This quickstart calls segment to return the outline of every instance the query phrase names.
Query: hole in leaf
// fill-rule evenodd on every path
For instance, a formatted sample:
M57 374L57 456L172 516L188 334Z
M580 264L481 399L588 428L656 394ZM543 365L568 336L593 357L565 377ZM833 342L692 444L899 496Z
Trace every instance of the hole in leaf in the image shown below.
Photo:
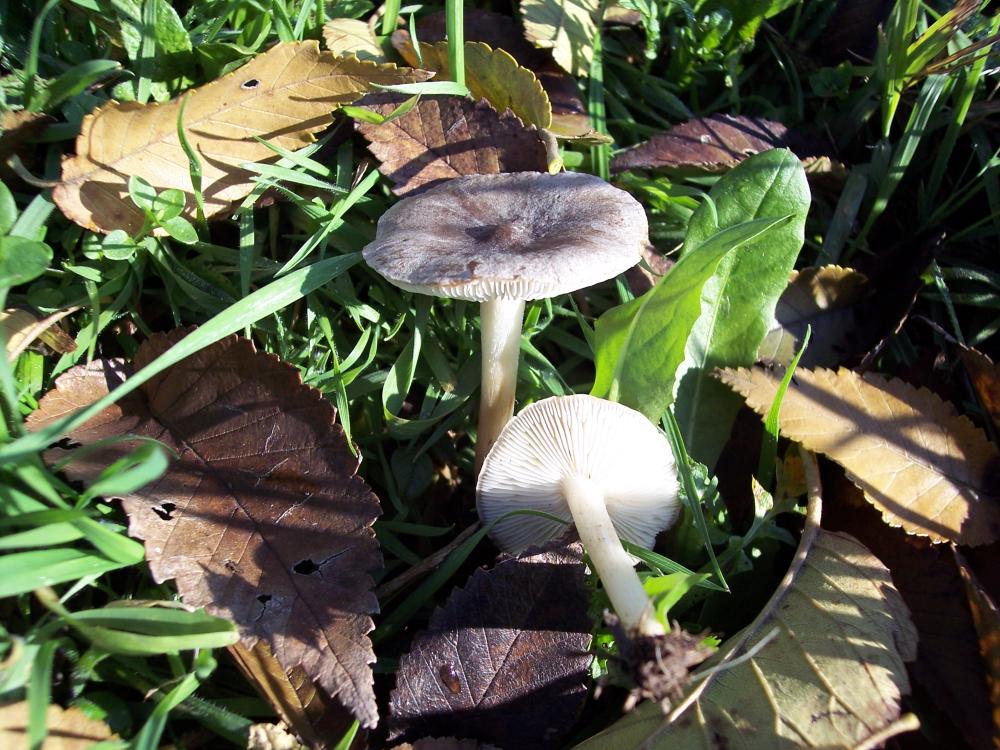
M74 450L82 445L80 442L69 437L64 437L52 445L52 447L67 450Z
M152 509L155 514L163 520L167 521L172 520L172 513L176 508L176 504L169 502L165 502L160 506L154 506Z
M250 90L258 88L261 82L257 79L250 79L241 84L241 88L246 90Z
M259 594L256 598L260 603L266 605L273 597L269 594Z
M309 559L305 559L297 563L293 568L294 572L304 575L310 575L319 571L318 565Z

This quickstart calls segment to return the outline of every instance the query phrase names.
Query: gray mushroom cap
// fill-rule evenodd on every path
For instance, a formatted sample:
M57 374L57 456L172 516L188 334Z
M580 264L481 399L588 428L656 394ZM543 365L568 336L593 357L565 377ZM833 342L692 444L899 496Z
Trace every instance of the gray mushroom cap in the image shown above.
M571 474L595 481L603 493L611 520L620 538L650 549L658 532L669 527L679 514L678 485L672 451L666 437L640 413L624 405L585 395L549 397L529 405L505 426L486 458L477 484L477 507L484 526L512 510L537 509L572 522L571 512L562 494L562 481ZM567 525L528 514L510 517L497 523L490 533L500 548L513 554L565 532Z
M530 172L458 177L396 204L380 217L375 240L364 248L363 257L372 268L401 289L425 294L478 301L500 298L530 300L565 294L610 279L637 264L648 238L647 218L641 205L627 193L589 174L566 172L554 175Z

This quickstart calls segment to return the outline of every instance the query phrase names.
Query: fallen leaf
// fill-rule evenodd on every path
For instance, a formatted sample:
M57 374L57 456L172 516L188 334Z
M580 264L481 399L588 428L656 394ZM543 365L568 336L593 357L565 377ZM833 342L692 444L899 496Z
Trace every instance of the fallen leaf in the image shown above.
M758 350L757 358L785 366L789 364L801 345L807 326L812 327L810 342L799 364L803 367L829 367L839 363L846 349L845 341L851 333L856 317L855 305L869 294L870 288L867 277L855 270L834 265L810 267L793 272L787 287L780 297L775 310L774 321Z
M533 125L539 128L548 128L552 121L552 109L547 95L533 72L519 65L511 55L502 49L493 49L482 42L466 42L464 47L466 84L475 100L486 99L499 113L509 109L526 125ZM438 78L451 79L447 42L439 42L432 45L421 42L422 62L418 60L412 46L403 47L400 51L408 64L435 72Z
M469 99L449 96L424 96L408 113L383 124L356 122L355 126L369 142L369 149L381 164L381 171L394 183L393 190L397 195L405 195L460 175L534 171L544 172L548 169L545 148L534 129L525 127L517 117L510 113L499 114L486 103L476 103ZM385 116L389 114L407 97L398 94L370 94L357 104Z
M371 524L379 513L378 500L355 474L358 464L335 420L335 409L316 391L302 385L297 370L270 355L257 353L250 341L231 336L181 362L67 436L86 446L104 438L132 435L158 438L179 456L160 480L122 498L132 535L143 539L154 580L174 579L185 603L236 622L247 648L263 639L286 670L298 666L370 728L378 722L370 664L375 660L367 634L373 628L370 614L378 609L368 571L378 567L381 561ZM63 374L29 419L29 427L36 430L99 398L124 380L127 369L116 360L99 360ZM70 462L66 470L70 478L90 481L107 465L136 447L136 441L116 442ZM138 349L134 365L138 370L182 338L186 331L155 335ZM49 458L64 457L67 451L56 447Z
M326 22L323 27L323 36L327 49L337 55L353 54L361 60L366 60L380 63L385 61L385 56L368 22L357 19L345 18L335 18Z
M285 723L310 747L322 747L330 737L342 736L348 729L353 719L338 703L330 698L312 682L299 666L287 670L277 661L264 641L258 641L251 649L240 643L227 647L239 668Z
M76 342L58 326L58 321L79 308L73 307L64 309L45 317L40 317L29 310L17 308L0 311L0 325L3 329L6 341L6 350L8 361L12 363L33 343L39 339L56 353L66 353L76 350Z
M860 375L849 370L798 369L783 399L779 422L780 434L815 452L822 453L845 468L850 479L863 490L867 499L881 511L884 522L936 542L950 541L968 545L986 544L997 538L1000 528L1000 505L991 494L999 456L979 429L933 392L873 374ZM719 379L746 398L747 405L760 415L767 415L781 378L778 374L758 368L720 370Z
M53 198L68 217L85 228L106 233L118 228L135 233L143 224L143 213L128 198L127 183L129 176L141 176L157 189L176 188L186 193L186 214L193 217L195 209L189 163L177 137L177 120L183 100L185 135L202 162L202 183L207 215L214 218L253 190L253 174L240 165L276 159L277 155L255 137L291 151L313 142L315 133L330 125L334 110L359 98L376 84L396 84L426 80L431 74L387 64L379 65L319 50L317 41L281 43L236 71L166 104L110 103L85 118L76 143L77 154L63 162L62 182L53 190Z
M860 489L848 480L839 468L829 464L823 475L823 526L828 529L852 534L890 569L894 582L910 612L919 635L917 658L910 666L911 677L924 688L931 699L973 748L991 748L990 704L984 664L979 652L975 625L951 549L885 526L879 522L879 512L867 503Z
M45 750L85 750L95 743L118 738L104 722L89 718L79 709L72 706L65 709L53 704L48 706L46 717L48 735L44 743ZM0 747L16 750L20 748L28 748L27 736L28 730L28 703L23 701L3 706L0 710Z
M555 748L576 719L586 697L591 623L587 611L589 596L584 581L581 545L549 545L503 561L491 570L476 571L465 588L456 590L443 608L433 613L427 630L415 637L410 652L401 660L390 705L392 736L405 739L432 735L464 737L507 748Z
M983 588L961 554L955 549L955 560L961 574L979 638L979 648L988 669L994 735L993 736L993 747L1000 745L1000 610Z
M550 51L537 49L527 42L518 23L508 15L466 7L464 18L464 33L466 41L482 42L494 49L502 49L509 53L519 65L534 72L548 96L552 110L552 122L549 129L559 138L576 140L584 144L591 142L610 143L610 138L594 131L575 80L556 65ZM446 23L444 11L421 17L417 25L419 39L423 43L434 43L446 41ZM392 36L393 45L407 60L406 49L412 54L412 44L408 32L399 29Z
M611 168L614 173L635 169L664 170L685 173L716 173L726 171L752 155L776 148L790 148L800 158L817 155L803 140L781 123L756 117L718 114L703 118L695 118L679 124L621 153L612 160Z
M655 750L701 747L775 748L796 747L856 748L891 725L899 717L901 696L910 691L904 662L914 658L917 635L887 569L853 537L821 531L786 594L760 623L746 645L748 652L776 626L779 634L746 662L734 663L716 675L698 701L669 726L657 703L647 702L608 729L577 746L578 750L616 747ZM719 653L705 664L706 670L719 661L741 637L739 633L723 644Z
M8 159L14 154L18 154L27 143L41 134L53 120L52 116L39 112L30 112L26 110L7 110L0 114L0 160L0 174L6 175L8 171L6 164Z
M965 347L959 347L958 354L964 365L981 404L995 427L1000 428L1000 373L991 359L976 349Z
M520 8L525 37L537 47L551 50L553 57L562 69L576 77L588 77L594 52L594 41L597 30L597 17L602 6L598 0L521 0Z

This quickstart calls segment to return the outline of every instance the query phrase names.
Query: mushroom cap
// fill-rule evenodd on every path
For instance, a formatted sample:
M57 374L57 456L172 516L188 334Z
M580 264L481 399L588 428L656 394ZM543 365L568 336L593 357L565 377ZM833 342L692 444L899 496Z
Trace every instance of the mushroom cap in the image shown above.
M604 493L610 518L621 538L650 549L657 533L673 524L679 509L678 486L673 455L667 438L639 412L620 404L584 395L550 397L529 405L507 424L484 461L477 485L477 508L484 525L513 510L527 509L540 510L572 522L571 513L562 495L561 480L570 475L586 476L598 485ZM566 525L536 516L518 515L498 522L490 534L503 550L514 553L566 532Z
M528 172L458 177L394 204L378 221L376 239L362 250L367 264L401 289L430 295L480 301L498 298L530 300L571 292L609 279L637 264L648 241L648 226L644 209L631 195L592 175L568 172L554 174Z

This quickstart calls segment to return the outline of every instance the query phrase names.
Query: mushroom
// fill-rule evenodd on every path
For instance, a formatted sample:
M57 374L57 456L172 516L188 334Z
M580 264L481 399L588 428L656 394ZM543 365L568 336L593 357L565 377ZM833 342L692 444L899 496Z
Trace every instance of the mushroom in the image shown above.
M476 452L476 470L513 412L524 302L571 292L617 276L638 262L649 237L644 208L629 194L590 174L566 172L553 175L530 172L457 177L395 204L379 219L375 240L362 250L367 264L395 285L407 291L481 302L482 378Z
M625 631L653 637L664 633L636 571L632 557L625 550L619 538L650 549L658 532L670 526L678 515L678 487L672 450L665 436L640 413L626 406L585 395L551 397L531 404L508 423L485 459L477 485L477 506L482 523L489 524L512 510L535 509L573 522ZM556 536L565 528L559 522L526 513L499 520L489 533L504 551L515 553Z

